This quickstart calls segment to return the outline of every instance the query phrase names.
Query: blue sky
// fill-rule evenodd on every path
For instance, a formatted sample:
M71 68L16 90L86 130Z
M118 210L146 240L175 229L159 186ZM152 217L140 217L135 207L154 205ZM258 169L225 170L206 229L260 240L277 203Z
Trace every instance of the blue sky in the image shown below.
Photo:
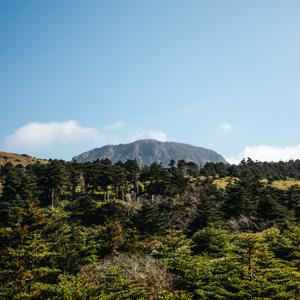
M205 1L147 0L81 1L71 0L25 1L5 0L0 2L0 149L39 156L68 159L86 150L109 143L129 142L141 138L155 138L188 143L213 149L234 161L246 155L255 159L272 160L300 158L300 16L300 4L299 0Z

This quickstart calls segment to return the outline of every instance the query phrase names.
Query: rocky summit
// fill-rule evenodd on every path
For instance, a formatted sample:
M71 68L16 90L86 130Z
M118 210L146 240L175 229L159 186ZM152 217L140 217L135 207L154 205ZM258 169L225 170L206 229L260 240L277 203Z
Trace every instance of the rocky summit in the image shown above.
M155 162L161 163L167 167L172 159L176 161L180 160L184 160L188 162L193 162L201 166L208 162L213 162L215 163L220 162L227 163L223 156L212 150L187 144L174 142L162 142L150 139L146 139L140 140L128 144L108 145L85 152L72 158L72 160L82 163L95 161L108 158L114 163L121 161L125 161L129 159L136 160L140 166L153 164L151 163Z

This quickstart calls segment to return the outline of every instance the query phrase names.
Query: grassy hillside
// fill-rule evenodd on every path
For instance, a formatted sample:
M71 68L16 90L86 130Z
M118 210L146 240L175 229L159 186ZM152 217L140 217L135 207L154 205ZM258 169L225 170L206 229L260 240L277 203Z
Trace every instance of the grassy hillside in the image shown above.
M4 152L0 152L0 165L4 165L9 162L15 165L22 164L20 165L26 166L30 164L39 163L47 163L47 160L35 158L25 154L19 154Z

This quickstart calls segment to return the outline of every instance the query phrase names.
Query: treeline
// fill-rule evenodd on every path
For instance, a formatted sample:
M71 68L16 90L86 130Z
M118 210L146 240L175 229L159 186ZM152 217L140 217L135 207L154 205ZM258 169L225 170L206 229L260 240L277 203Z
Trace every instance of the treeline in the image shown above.
M266 162L254 161L249 158L247 160L243 159L238 165L234 165L219 163L207 163L200 171L201 174L206 176L233 177L241 177L245 175L251 175L261 179L275 180L279 180L289 178L300 179L300 160L291 160L287 162L279 161L281 162Z
M300 187L294 186L285 190L279 190L260 179L296 178L300 161L272 164L243 161L240 165L208 164L200 169L193 163L171 161L168 169L156 163L140 168L134 160L112 164L108 159L84 164L52 160L47 164L36 164L25 167L6 164L0 170L0 299L295 299L299 298L300 262ZM223 190L214 184L214 177L233 177Z

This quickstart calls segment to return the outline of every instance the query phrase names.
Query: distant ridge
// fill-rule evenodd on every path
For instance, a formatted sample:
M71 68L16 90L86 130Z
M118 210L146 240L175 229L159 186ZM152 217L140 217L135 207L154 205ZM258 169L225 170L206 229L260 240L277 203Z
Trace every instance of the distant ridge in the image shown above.
M220 162L227 163L223 156L212 150L187 144L174 142L162 142L151 139L145 139L143 140L139 140L128 144L108 145L85 152L77 156L73 157L72 161L76 161L81 163L90 162L107 158L111 160L114 163L121 161L125 161L128 159L136 159L139 165L149 165L156 161L167 167L172 159L176 161L181 160L190 161L202 166L208 162Z

